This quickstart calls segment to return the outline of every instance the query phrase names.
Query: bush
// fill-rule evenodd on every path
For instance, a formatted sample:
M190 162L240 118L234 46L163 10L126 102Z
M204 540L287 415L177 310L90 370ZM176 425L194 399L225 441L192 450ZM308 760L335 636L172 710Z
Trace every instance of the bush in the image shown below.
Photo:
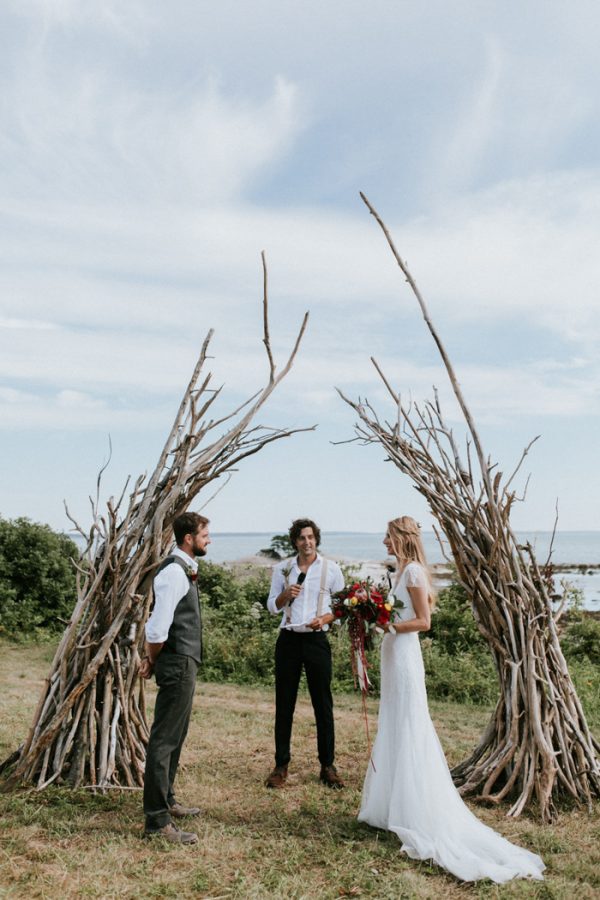
M76 581L73 561L79 558L78 548L67 536L54 532L49 526L32 522L26 518L7 520L0 518L0 633L13 637L34 633L37 629L44 629L54 632L61 632L72 611L76 597Z
M487 652L487 645L478 630L474 619L470 603L465 591L459 584L453 583L440 591L437 603L432 615L431 628L427 635L435 644L437 650L448 655L454 655L464 652Z
M275 560L280 560L294 554L295 550L287 533L283 534L277 534L272 537L269 547L259 550L260 554L273 558Z
M474 704L492 704L498 699L498 678L492 657L488 651L476 652L463 651L455 655L450 655L438 647L432 639L426 637L421 640L428 696L432 699Z
M600 672L597 666L588 659L588 658L569 661L569 671L573 680L577 693L587 718L590 727L595 733L600 727Z
M232 681L238 683L273 684L274 650L279 622L278 617L272 617L265 608L270 586L270 570L263 570L244 578L217 564L201 561L199 572L200 593L203 606L204 636L204 659L202 669L202 679L209 681Z
M582 662L587 660L596 666L600 666L600 621L592 616L583 612L577 612L570 618L561 638L561 645L566 658L570 663L575 661Z

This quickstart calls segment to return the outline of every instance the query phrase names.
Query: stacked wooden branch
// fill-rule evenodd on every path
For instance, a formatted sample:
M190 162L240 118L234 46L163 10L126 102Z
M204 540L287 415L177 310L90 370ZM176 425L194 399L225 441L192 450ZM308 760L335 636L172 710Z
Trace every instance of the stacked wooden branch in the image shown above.
M137 677L145 623L151 601L152 578L159 563L172 544L172 523L211 482L234 469L239 461L271 443L303 429L273 429L252 425L254 417L291 368L307 324L308 312L304 318L291 353L283 369L277 373L271 349L268 322L267 271L263 253L264 287L264 340L269 366L269 380L262 390L229 414L213 420L207 416L220 391L210 388L211 375L205 371L212 331L207 335L196 366L155 469L149 479L139 477L128 494L126 486L119 500L109 500L104 513L99 512L99 491L92 505L94 514L91 528L86 533L74 522L88 544L78 567L76 606L58 648L25 743L9 761L17 763L6 782L8 787L18 782L34 783L41 790L56 780L75 786L136 788L142 785L148 732L143 682Z
M505 479L485 453L451 364L411 274L396 249L386 227L367 199L362 197L385 234L394 255L420 305L423 316L439 349L467 426L465 452L461 452L452 430L444 420L437 393L430 403L406 405L390 385L380 367L372 360L395 404L395 421L381 421L369 402L353 402L342 395L358 415L357 435L365 441L381 443L390 459L425 498L447 541L461 582L470 597L476 622L494 657L500 684L500 699L480 742L469 758L456 767L452 773L462 792L490 802L511 801L509 815L517 816L536 800L543 820L549 821L555 813L555 799L563 793L589 806L600 793L600 746L591 733L560 647L547 578L537 562L531 545L520 546L510 525L510 511L517 497L511 485L530 447L526 448L515 471Z

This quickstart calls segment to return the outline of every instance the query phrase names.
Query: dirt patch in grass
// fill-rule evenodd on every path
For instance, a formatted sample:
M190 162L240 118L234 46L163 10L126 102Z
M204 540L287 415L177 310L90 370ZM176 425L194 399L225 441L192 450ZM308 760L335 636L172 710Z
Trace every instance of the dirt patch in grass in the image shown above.
M519 882L500 887L485 883L465 886L431 866L404 858L395 836L368 828L355 820L368 755L358 696L336 696L337 764L347 783L345 792L330 792L318 782L315 729L309 701L301 696L295 723L289 785L284 791L268 792L262 783L272 764L273 699L271 690L211 683L198 686L190 732L183 753L178 788L179 798L202 806L202 818L189 822L200 838L196 848L175 847L142 839L141 794L135 793L97 795L55 787L46 790L0 794L0 896L12 898L133 898L164 897L187 898L325 898L353 897L388 898L492 897L509 898L594 898L600 895L600 813L564 809L556 826L541 826L528 816L515 821L506 818L504 809L476 808L478 816L507 837L543 855L549 869L543 884ZM25 737L53 648L2 644L0 648L0 749L5 756ZM490 713L486 709L434 702L431 711L450 762L455 762L473 746ZM377 703L368 703L371 731L375 732Z

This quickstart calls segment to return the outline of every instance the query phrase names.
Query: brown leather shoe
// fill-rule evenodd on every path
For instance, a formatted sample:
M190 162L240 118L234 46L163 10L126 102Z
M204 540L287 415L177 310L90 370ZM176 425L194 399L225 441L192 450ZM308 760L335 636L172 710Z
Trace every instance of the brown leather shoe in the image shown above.
M159 829L153 830L147 830L143 833L145 838L161 838L169 842L187 845L197 844L199 838L195 833L183 831L179 829L172 823L171 822Z
M178 803L174 803L169 809L170 815L174 818L194 817L200 815L200 808L194 807L186 807Z
M339 790L345 787L344 783L338 774L335 766L331 765L332 766L325 766L321 767L320 778L321 782L331 788Z
M271 772L265 782L265 786L269 788L277 788L275 789L283 788L287 779L288 771L288 766L276 766Z

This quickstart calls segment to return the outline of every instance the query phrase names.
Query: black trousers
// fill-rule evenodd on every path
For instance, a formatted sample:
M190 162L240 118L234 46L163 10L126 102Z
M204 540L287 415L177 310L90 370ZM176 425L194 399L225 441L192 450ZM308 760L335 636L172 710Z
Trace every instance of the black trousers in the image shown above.
M332 672L331 649L325 632L300 633L282 629L277 640L275 654L276 709L275 725L276 766L286 766L291 758L290 747L293 719L300 679L303 667L306 673L308 687L316 721L317 731L318 758L322 766L333 765L335 740L331 684Z
M144 811L146 819L145 830L156 830L171 822L169 808L175 801L173 785L178 766L180 754L188 729L192 708L198 665L191 657L163 650L156 659L155 674L158 687L153 725L151 729L147 751L144 781Z

